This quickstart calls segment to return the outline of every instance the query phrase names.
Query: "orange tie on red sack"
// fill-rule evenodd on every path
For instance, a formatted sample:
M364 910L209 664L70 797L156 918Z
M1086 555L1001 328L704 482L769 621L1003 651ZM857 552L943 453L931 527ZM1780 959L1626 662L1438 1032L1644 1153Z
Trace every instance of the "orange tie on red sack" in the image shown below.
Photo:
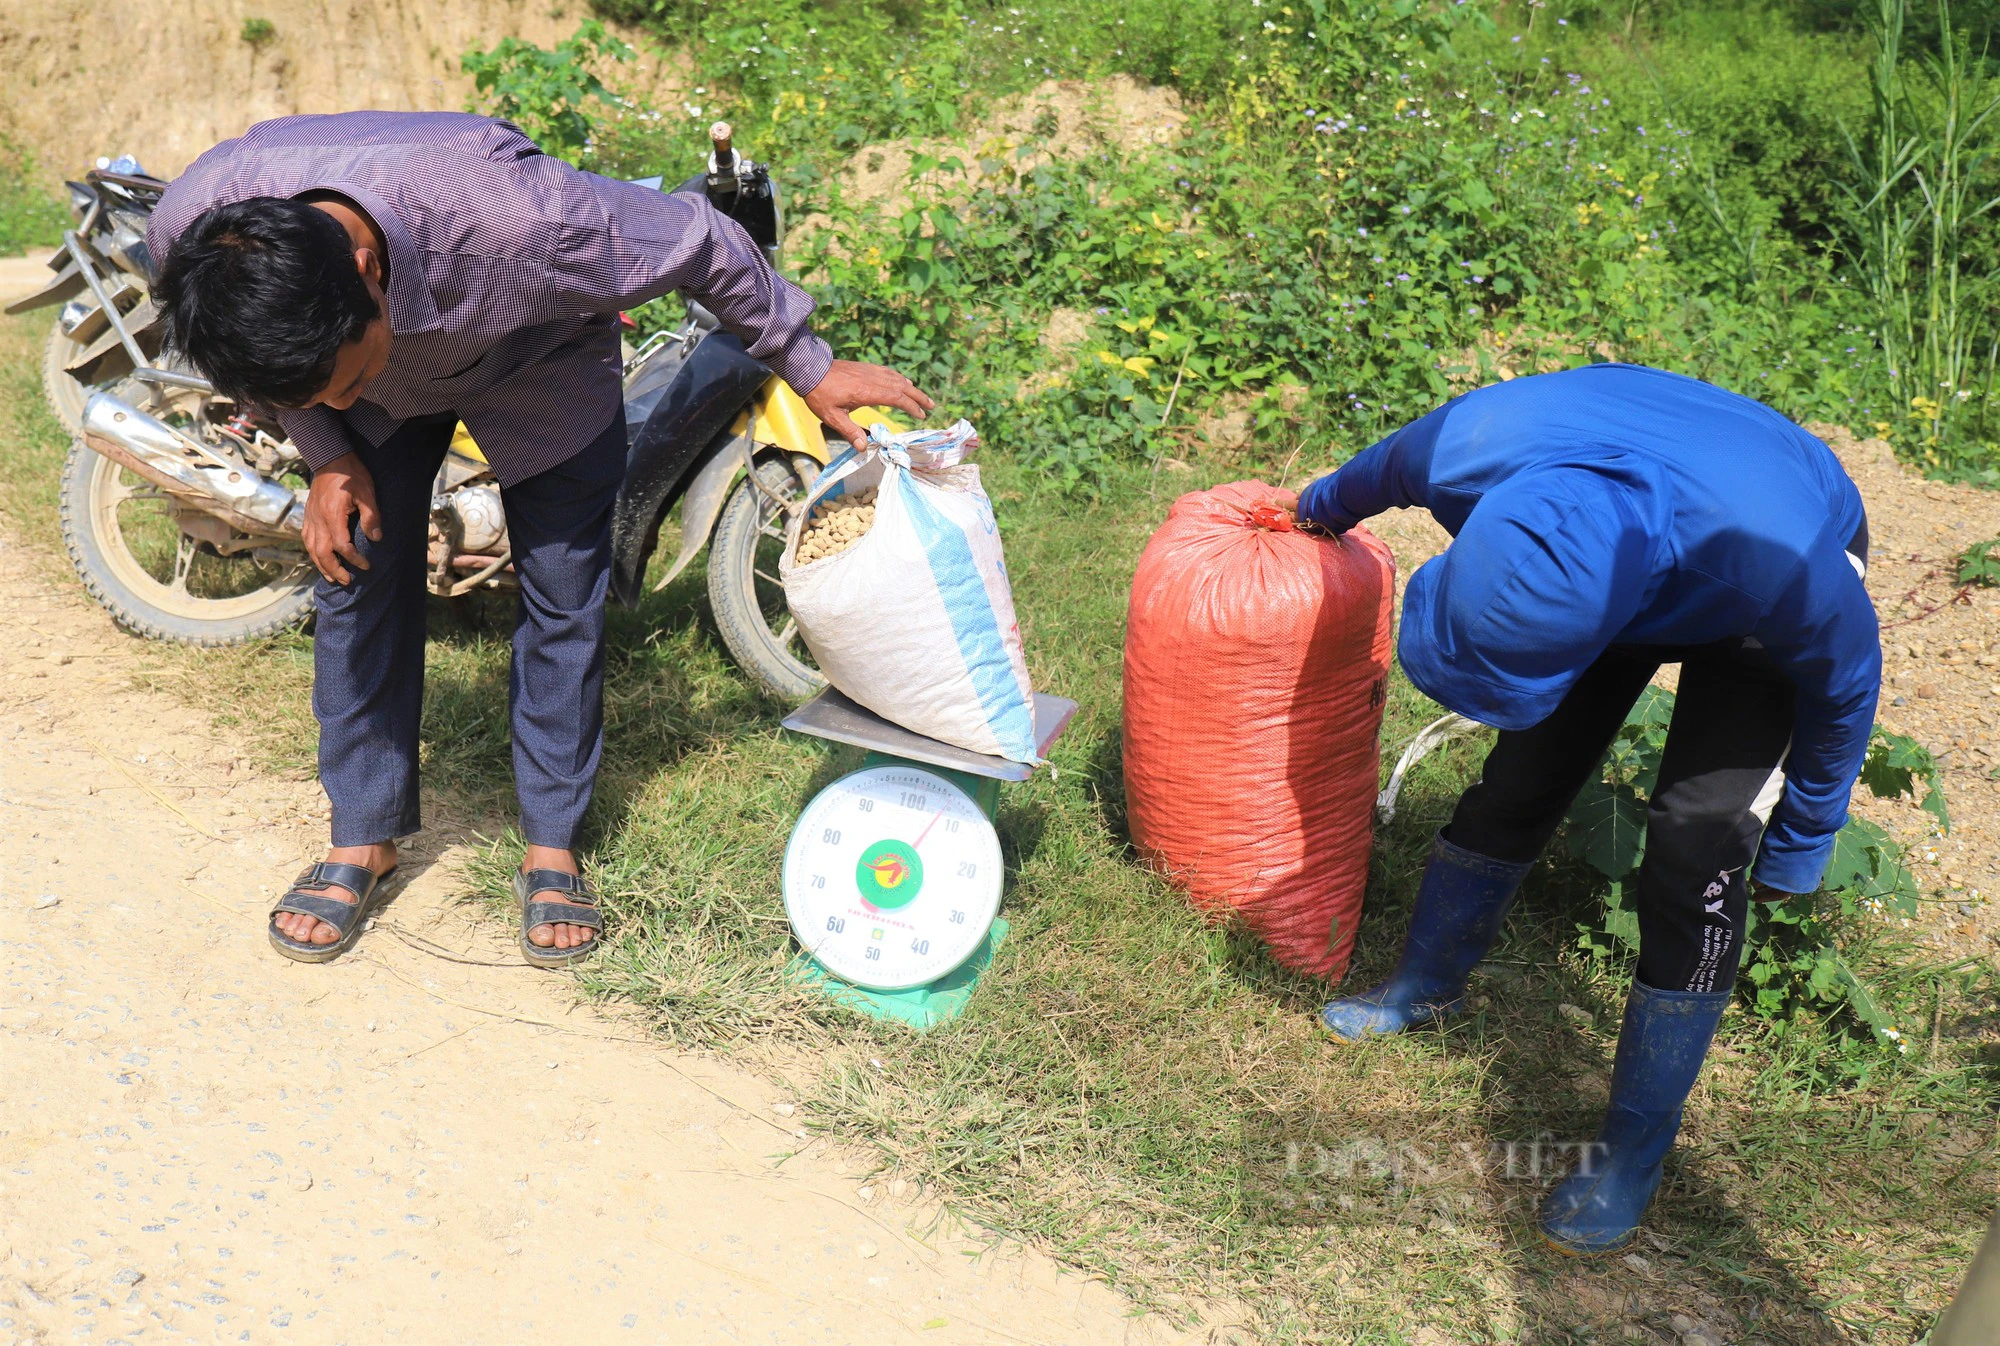
M1288 968L1337 981L1346 972L1369 870L1373 807L1379 785L1378 742L1390 655L1394 562L1388 548L1363 527L1329 539L1296 524L1293 495L1253 480L1182 496L1145 549L1133 579L1124 662L1124 764L1131 835L1143 858L1182 888L1200 911L1238 916Z

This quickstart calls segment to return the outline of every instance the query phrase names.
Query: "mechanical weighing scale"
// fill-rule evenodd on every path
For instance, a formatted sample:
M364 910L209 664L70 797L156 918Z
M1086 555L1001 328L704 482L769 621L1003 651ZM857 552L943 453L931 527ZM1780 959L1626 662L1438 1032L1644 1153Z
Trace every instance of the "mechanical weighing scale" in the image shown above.
M868 750L861 767L826 786L805 807L787 845L782 884L787 916L802 948L793 972L850 1009L927 1028L957 1015L1009 927L998 915L1004 872L995 821L1001 781L1026 781L1034 770L1029 765L967 751L899 727L829 687L782 721L788 729ZM1038 692L1035 696L1036 753L1042 757L1076 714L1077 702Z

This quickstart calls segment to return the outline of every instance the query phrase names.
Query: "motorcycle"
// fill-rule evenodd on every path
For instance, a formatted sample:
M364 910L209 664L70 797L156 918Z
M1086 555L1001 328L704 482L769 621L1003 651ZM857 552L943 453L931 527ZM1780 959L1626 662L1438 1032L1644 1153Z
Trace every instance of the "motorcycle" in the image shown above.
M83 585L123 628L146 638L210 646L243 643L295 627L310 615L315 574L300 543L308 474L277 421L221 396L202 377L163 358L163 326L148 297L157 269L145 241L146 221L167 185L123 158L104 161L68 188L76 224L48 265L55 275L43 289L6 307L13 314L60 304L42 362L45 391L55 412L76 437L61 474L60 509L64 542ZM807 484L840 447L798 396L692 300L684 324L625 349L624 390L629 464L614 510L611 593L623 605L638 604L666 517L679 506L678 548L651 587L662 590L707 551L707 588L718 631L738 666L776 697L801 698L824 685L787 613L777 571L787 521L803 502ZM461 424L433 487L428 589L446 599L516 587L499 487L477 445ZM768 167L735 150L728 124L714 125L706 170L672 190L697 191L741 225L777 265L783 232L778 190Z

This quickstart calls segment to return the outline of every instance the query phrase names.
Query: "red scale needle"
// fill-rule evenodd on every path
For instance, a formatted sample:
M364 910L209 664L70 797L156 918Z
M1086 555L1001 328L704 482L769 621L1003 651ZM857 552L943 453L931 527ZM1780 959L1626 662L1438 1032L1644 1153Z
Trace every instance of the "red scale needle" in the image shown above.
M937 813L933 815L929 822L912 845L913 850L919 849L923 841L931 829L946 810L945 808L940 808Z

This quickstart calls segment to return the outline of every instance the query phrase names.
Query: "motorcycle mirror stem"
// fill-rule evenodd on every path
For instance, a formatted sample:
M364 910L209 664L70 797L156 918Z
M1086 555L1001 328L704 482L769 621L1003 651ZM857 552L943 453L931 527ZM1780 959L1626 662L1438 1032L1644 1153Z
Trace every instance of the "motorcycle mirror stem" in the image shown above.
M718 121L712 124L709 131L712 147L708 162L707 189L712 197L717 195L732 196L740 189L739 179L741 160L732 143L733 129L728 122Z

